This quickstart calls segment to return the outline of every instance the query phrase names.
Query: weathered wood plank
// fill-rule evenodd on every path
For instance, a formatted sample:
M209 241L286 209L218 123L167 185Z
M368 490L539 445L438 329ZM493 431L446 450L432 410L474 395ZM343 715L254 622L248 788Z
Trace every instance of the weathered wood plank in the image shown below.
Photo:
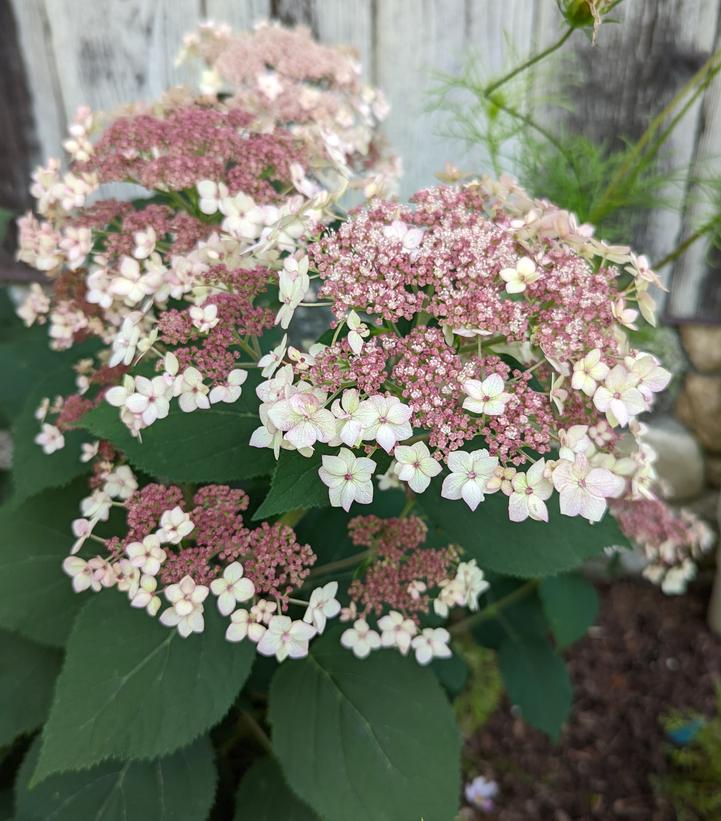
M252 28L255 23L271 18L270 0L201 0L201 15L203 19L210 19L222 23L227 23L238 31Z

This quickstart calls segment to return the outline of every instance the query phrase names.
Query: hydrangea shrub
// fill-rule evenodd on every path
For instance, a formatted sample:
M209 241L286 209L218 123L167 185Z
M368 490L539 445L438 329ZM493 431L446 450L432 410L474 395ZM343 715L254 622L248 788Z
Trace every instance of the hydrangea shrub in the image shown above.
M237 788L235 818L448 820L460 799L460 738L451 707L455 638L463 632L496 651L506 689L527 720L555 737L570 708L571 689L560 651L583 634L596 615L594 589L575 571L586 558L634 539L647 549L649 576L671 590L682 587L707 539L699 522L674 514L657 499L653 459L639 419L671 378L654 356L634 348L628 334L640 317L654 321L650 287L659 283L643 257L595 238L592 228L547 201L531 199L512 179L484 179L420 190L406 205L391 197L398 164L376 133L387 107L380 92L363 86L352 54L315 43L305 31L264 25L251 34L207 26L185 40L184 57L203 61L201 90L174 89L152 104L135 104L108 116L81 109L69 132L67 168L54 160L32 176L36 210L19 221L19 258L47 274L49 287L33 286L17 312L30 329L0 346L0 359L22 393L1 406L13 420L16 448L12 495L0 513L0 639L31 686L0 734L0 744L42 726L20 769L15 796L19 817L66 819L140 817L203 819L212 811L230 817L228 793ZM326 327L317 340L305 340L303 319L314 310ZM350 187L367 199L348 214L340 202ZM108 184L134 185L132 199L106 195Z

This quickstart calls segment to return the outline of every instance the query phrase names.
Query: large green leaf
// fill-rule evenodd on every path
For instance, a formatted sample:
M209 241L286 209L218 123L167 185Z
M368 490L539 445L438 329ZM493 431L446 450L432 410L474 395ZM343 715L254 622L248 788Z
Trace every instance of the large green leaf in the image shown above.
M322 463L322 455L332 451L324 446L317 446L311 457L305 457L296 451L281 451L279 459L274 471L269 493L252 518L258 520L299 508L329 507L328 488L321 482L318 471Z
M545 639L521 639L508 637L501 644L498 655L500 671L510 700L519 707L524 720L546 733L554 740L559 736L560 729L570 710L572 698L571 684L564 662Z
M73 591L68 578L61 569L61 565L73 541L70 522L79 515L78 509L79 499L88 492L84 482L77 482L67 488L47 491L32 498L16 508L3 507L0 511L0 627L18 632L32 640L55 646L63 646L76 614L86 599Z
M432 672L393 651L379 651L362 661L340 646L337 629L312 643L309 657L299 662L283 664L276 673L271 686L269 715L273 730L273 746L290 787L326 821L403 821L422 818L426 821L448 821L455 816L460 786L460 738L449 703Z
M566 647L583 636L596 619L598 612L598 596L594 587L591 583L578 574L565 574L544 579L540 585L539 592L545 614L559 646Z
M175 402L169 415L142 432L142 442L132 437L120 421L117 409L105 402L82 418L82 424L96 437L108 440L123 451L131 465L161 480L172 482L226 482L250 478L272 473L275 463L272 451L249 447L251 433L260 425L255 387L259 377L252 371L246 383L240 400L236 403L215 405L208 409L184 414Z
M271 758L264 758L254 763L243 777L236 795L234 821L318 821L318 816L297 798L286 784L278 764Z
M108 761L87 771L53 776L29 789L29 783L37 763L40 745L39 738L31 748L20 770L16 787L17 821L151 821L204 821L208 816L214 800L216 777L212 746L207 738L202 738L189 747L184 748L169 756L146 762Z
M58 680L53 705L45 728L37 775L39 781L54 773L87 768L110 758L125 760L146 759L169 754L189 743L220 721L229 709L248 676L256 648L249 641L234 645L225 641L223 625L212 602L205 608L206 632L185 639L145 613L129 607L126 597L114 591L107 591L90 600L79 615L67 646L65 664Z
M508 517L508 499L500 493L487 496L474 513L461 501L450 501L442 498L440 493L442 481L439 477L417 500L432 524L441 529L449 539L463 547L467 557L476 559L481 567L503 574L527 578L551 575L576 567L589 557L598 554L607 546L628 544L614 518L607 514L601 522L593 525L580 517L568 517L560 514L556 494L549 502L549 523L529 520L519 523L510 521Z
M18 735L32 731L41 726L45 720L51 703L55 680L60 669L62 656L59 651L42 646L9 632L0 631L0 724L0 747L10 744Z

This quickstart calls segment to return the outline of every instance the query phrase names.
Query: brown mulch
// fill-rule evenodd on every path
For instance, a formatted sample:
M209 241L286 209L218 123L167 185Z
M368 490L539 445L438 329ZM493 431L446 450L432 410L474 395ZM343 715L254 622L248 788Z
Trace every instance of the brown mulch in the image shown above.
M574 686L574 709L557 745L515 717L506 701L466 744L465 758L469 773L495 778L500 788L495 813L477 817L502 821L578 821L585 819L628 819L670 821L676 817L669 805L653 791L653 778L664 771L666 739L658 718L672 708L690 708L711 715L714 709L714 682L721 679L721 639L711 634L704 620L709 590L698 585L682 597L667 597L648 584L632 581L621 581L601 589L601 612L595 628L566 654Z

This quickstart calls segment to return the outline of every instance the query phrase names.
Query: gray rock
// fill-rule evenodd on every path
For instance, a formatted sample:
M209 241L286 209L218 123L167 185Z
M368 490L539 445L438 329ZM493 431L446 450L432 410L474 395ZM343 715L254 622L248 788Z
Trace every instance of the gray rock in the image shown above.
M680 331L683 346L694 368L701 373L710 373L721 370L721 327L695 324L682 325Z
M648 431L643 439L654 448L658 455L656 467L659 477L664 486L666 499L671 502L682 502L696 498L703 492L705 484L704 456L701 447L692 434L678 421L670 417L659 417L648 423Z

